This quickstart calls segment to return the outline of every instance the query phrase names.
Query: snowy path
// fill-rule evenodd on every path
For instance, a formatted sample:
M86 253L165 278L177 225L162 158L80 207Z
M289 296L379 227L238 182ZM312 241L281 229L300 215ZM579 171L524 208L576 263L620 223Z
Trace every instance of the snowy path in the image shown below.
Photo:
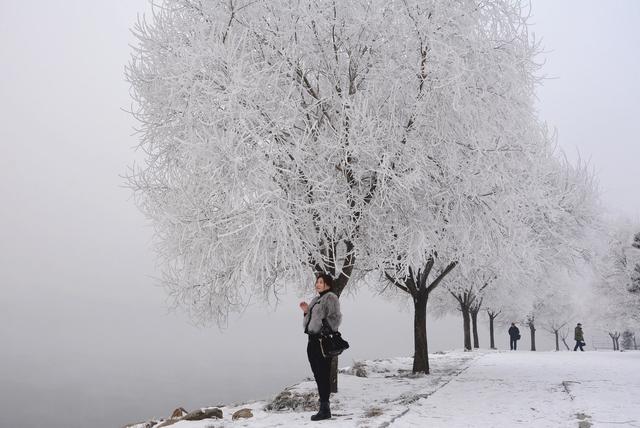
M590 427L640 427L640 353L587 352L583 353L563 352L504 352L485 355L472 362L470 367L427 399L421 399L401 418L397 419L391 427L429 426L444 427Z

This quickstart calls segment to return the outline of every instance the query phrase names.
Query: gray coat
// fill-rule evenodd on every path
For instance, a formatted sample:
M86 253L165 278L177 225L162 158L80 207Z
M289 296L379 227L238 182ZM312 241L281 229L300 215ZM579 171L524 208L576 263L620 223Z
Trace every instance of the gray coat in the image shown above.
M303 328L306 328L305 332L313 335L320 334L322 327L322 320L326 319L328 325L333 331L337 331L342 319L342 315L340 311L340 306L338 296L330 291L318 296L317 296L310 302L308 310L304 317L303 324Z

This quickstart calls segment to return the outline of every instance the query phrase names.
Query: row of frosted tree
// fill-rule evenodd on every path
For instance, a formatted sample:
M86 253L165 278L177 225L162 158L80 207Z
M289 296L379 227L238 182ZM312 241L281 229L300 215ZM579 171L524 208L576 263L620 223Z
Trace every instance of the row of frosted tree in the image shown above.
M293 283L306 288L319 270L334 275L336 295L365 284L388 296L410 299L414 313L414 372L428 372L427 315L459 310L463 319L465 349L472 349L472 336L477 344L478 313L488 314L493 348L494 320L525 320L533 334L539 322L558 334L576 312L570 278L586 266L593 267L597 293L611 303L599 313L615 332L622 317L613 314L631 292L621 285L620 257L632 257L623 236L607 239L593 173L584 163L566 161L535 109L535 90L539 80L539 48L529 31L528 10L517 0L349 0L165 0L134 26L137 41L127 72L144 161L132 167L127 180L142 211L153 221L166 289L175 300L200 322L224 322L230 312L241 310L256 295L267 298ZM638 312L637 300L626 315Z

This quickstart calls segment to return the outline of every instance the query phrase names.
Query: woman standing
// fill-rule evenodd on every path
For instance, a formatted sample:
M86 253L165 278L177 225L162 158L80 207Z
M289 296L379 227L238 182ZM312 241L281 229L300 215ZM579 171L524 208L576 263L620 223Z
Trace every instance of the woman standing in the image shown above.
M309 304L303 301L299 305L304 314L304 331L308 336L307 354L317 386L320 400L320 408L317 414L311 416L311 421L316 421L331 418L329 399L330 393L330 372L331 358L324 358L320 346L320 335L324 328L333 332L337 331L342 319L338 297L331 290L333 280L331 276L323 273L316 277L315 288L319 294Z

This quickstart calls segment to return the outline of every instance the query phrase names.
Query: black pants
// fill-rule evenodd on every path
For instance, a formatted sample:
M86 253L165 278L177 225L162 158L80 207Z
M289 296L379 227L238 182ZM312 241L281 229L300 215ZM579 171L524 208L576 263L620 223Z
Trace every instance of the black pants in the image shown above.
M314 376L317 385L320 401L329 401L330 391L330 374L331 358L324 358L320 348L319 339L316 337L309 336L309 340L307 348L307 354Z
M581 351L584 351L583 346L584 346L582 341L580 341L576 340L576 344L574 348L574 352L575 350L576 352L579 347Z
M517 348L517 339L516 339L513 337L511 337L510 340L510 349L512 350L516 350Z

